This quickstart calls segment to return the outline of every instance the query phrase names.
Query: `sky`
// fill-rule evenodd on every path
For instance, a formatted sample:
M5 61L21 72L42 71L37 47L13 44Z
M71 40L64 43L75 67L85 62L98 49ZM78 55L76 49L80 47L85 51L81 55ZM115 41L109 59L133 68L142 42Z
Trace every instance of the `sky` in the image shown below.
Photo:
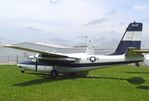
M0 44L10 43L27 42L36 42L49 43L67 45L80 45L85 43L85 36L88 36L88 40L91 40L91 44L103 47L103 46L110 47L117 45L129 23L134 21L138 22L142 22L144 24L143 33L143 43L146 47L149 43L148 36L149 38L149 12L148 14L149 8L149 0L0 0Z

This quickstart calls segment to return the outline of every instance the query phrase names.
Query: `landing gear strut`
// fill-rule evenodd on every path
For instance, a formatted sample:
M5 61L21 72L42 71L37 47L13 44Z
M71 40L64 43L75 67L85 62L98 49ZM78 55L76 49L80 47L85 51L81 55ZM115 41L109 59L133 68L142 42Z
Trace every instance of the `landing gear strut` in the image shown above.
M139 67L140 67L140 64L139 63L135 63L136 66Z
M58 76L58 72L56 70L52 70L50 73L50 75L52 78L56 78Z

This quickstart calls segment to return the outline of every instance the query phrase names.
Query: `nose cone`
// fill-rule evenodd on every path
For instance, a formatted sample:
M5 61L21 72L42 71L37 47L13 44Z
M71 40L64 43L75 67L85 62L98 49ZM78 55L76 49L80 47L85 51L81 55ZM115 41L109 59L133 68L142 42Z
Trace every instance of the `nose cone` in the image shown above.
M23 68L27 66L33 62L31 61L26 61L22 62L17 64L17 65L19 68Z
M17 65L20 69L27 70L33 70L31 69L35 68L35 63L31 61L26 61L22 62L17 64Z

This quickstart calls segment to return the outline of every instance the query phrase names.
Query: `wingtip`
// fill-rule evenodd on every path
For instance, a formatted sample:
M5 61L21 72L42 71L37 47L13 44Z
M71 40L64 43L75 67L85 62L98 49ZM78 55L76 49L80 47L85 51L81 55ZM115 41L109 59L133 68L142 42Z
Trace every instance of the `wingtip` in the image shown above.
M14 46L10 44L6 44L6 45L3 46L5 47L10 47Z

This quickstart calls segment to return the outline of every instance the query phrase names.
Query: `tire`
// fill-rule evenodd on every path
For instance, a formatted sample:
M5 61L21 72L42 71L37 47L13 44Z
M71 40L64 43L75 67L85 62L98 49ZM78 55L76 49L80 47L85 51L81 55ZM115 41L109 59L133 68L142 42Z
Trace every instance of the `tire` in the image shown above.
M24 70L20 70L21 74L22 73L26 72Z
M56 70L52 70L50 74L50 75L52 78L56 78L58 76L58 72Z

